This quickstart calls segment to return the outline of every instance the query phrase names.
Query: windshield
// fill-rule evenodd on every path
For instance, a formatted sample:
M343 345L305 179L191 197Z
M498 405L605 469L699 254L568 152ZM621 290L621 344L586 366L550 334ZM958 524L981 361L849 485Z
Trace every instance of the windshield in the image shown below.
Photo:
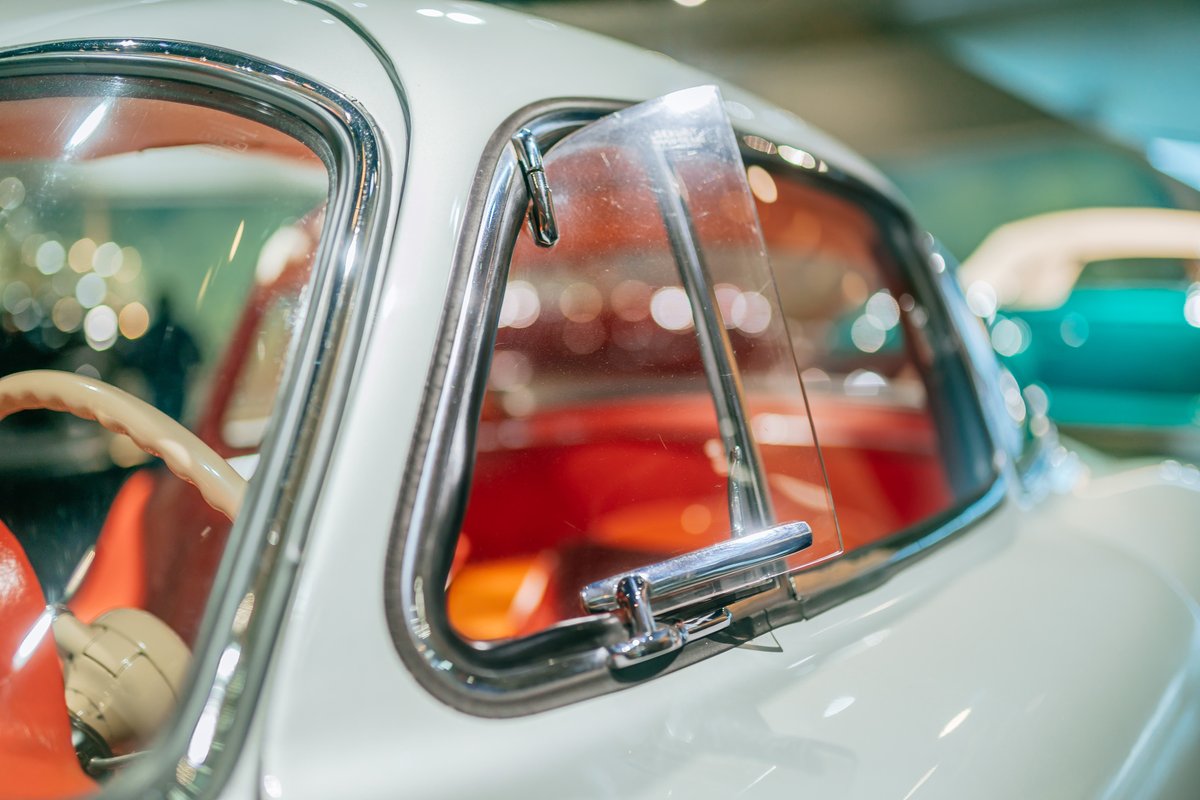
M37 736L39 775L62 777L63 794L74 795L94 786L79 764L141 749L168 716L180 689L237 508L215 502L209 474L220 474L240 502L242 477L251 479L291 346L305 316L306 290L329 191L329 175L321 159L297 138L221 107L236 102L165 82L73 77L6 79L0 86L0 393L17 395L0 427L0 582L18 588L0 596L0 677L22 685L23 706L0 706L0 717L17 718ZM0 735L0 773L9 747L30 747ZM130 684L121 692L97 688L97 677ZM96 411L102 400L120 411ZM147 449L166 456L170 471Z

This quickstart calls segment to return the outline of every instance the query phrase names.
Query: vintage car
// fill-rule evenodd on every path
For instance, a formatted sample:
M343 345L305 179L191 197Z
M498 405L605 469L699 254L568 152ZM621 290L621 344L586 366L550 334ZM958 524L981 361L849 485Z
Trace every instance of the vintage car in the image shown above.
M1022 386L1030 387L1050 418L1073 435L1110 450L1170 452L1195 459L1200 453L1200 375L1185 366L1200 360L1200 212L1157 208L1087 208L1041 215L1006 224L991 233L962 264L960 277L972 309L987 322L994 347Z
M660 56L504 10L460 2L250 0L4 5L0 41L0 563L0 797L336 797L1194 797L1200 783L1199 472L1178 462L1119 460L1069 446L999 363L944 254L881 175L835 141L753 96Z

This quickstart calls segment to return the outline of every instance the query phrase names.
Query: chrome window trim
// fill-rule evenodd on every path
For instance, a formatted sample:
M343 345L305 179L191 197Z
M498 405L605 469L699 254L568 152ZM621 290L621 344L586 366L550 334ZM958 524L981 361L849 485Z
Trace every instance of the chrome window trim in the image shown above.
M465 509L474 454L473 439L489 365L505 276L529 199L509 139L520 127L530 128L544 152L573 129L630 103L595 99L557 99L528 105L502 123L483 150L458 242L437 346L426 383L428 387L412 442L385 567L385 610L396 649L419 683L440 700L460 710L486 717L512 717L533 713L613 691L658 674L664 674L729 649L780 624L806 618L879 585L897 571L1000 506L1009 490L1005 475L997 473L977 495L915 528L803 574L820 574L842 564L835 586L795 598L787 586L729 605L740 617L727 632L688 644L679 654L615 674L607 669L603 644L626 635L613 617L587 617L567 621L524 639L498 643L471 643L460 638L448 627L443 586ZM817 162L827 178L867 194L892 211L905 229L918 259L919 234L908 213L874 189L827 162ZM976 371L947 308L952 348L961 356L987 451L996 453L994 434L984 417ZM940 288L932 280L926 290L944 302Z
M186 693L167 732L154 748L104 787L103 796L165 796L175 798L209 796L220 788L240 755L286 609L304 543L359 360L383 253L389 210L396 206L391 160L373 120L352 98L302 75L239 53L204 45L155 39L96 39L52 42L0 51L0 77L75 74L157 80L219 92L243 116L251 104L262 122L277 128L287 119L307 130L307 144L325 160L331 179L326 219L309 285L311 294L304 325L290 351L275 414L262 448L262 458L220 564L198 639L208 646L196 654Z

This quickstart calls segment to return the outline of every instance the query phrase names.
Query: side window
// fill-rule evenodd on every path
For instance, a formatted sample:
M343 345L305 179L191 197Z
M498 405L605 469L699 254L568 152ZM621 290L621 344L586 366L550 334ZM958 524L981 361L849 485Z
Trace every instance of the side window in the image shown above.
M661 127L649 132L653 145L601 138L602 122L560 143L545 158L562 238L554 247L541 249L524 229L513 253L477 435L474 474L448 587L447 605L451 624L468 639L493 640L526 635L584 613L579 591L592 581L727 540L743 525L730 511L754 503L754 496L735 497L756 468L731 445L731 426L753 419L779 435L753 454L761 464L766 519L807 521L814 530L813 544L796 558L801 566L816 563L840 553L841 544L782 314L732 135L720 114L735 164L716 163L702 144ZM733 421L722 417L723 388L706 349L721 348L731 360L739 405ZM719 338L709 342L710 326L697 321L693 291L699 281ZM680 253L680 230L697 252L703 275L687 277L689 253ZM668 136L682 139L685 155L676 155ZM705 128L688 128L689 135L708 135ZM677 210L671 198L685 199Z
M512 149L498 150L477 231L470 230L455 286L462 303L443 325L443 349L430 378L444 389L426 412L429 432L389 556L388 615L399 651L427 687L463 710L502 714L552 706L634 681L702 658L772 625L772 610L790 616L837 601L826 589L864 585L858 578L896 563L953 530L968 504L998 496L992 443L975 382L958 329L965 305L952 301L908 220L878 193L806 154L752 137L737 139L715 89L702 86L601 115L593 108L549 110L512 135ZM842 565L835 560L851 549L870 555ZM590 113L594 122L562 131ZM535 142L555 141L543 155Z
M580 133L558 145L545 159L562 239L544 250L523 230L512 257L477 434L474 473L446 592L449 623L469 641L522 637L583 613L579 589L595 581L738 536L738 475L760 469L767 524L804 520L813 527L813 544L785 563L792 572L814 567L837 555L934 526L987 489L994 477L991 452L962 352L932 282L919 283L912 235L897 213L871 194L799 165L756 137L730 180L692 143L687 162L662 169L669 156L648 156L642 144L596 142ZM720 384L706 368L706 329L720 330L740 404L732 417L722 416ZM704 268L689 276L687 252L681 251L667 198L678 195L687 207L683 228ZM737 419L743 421L755 464L736 463L727 430ZM711 324L698 324L689 292L697 282L709 291ZM663 130L649 133L655 148L670 153Z
M819 173L814 157L785 147L782 154L756 137L747 139L761 149L749 151L748 182L752 189L799 369L804 381L845 547L849 552L935 519L981 493L993 478L989 447L978 424L980 413L962 366L963 357L931 291L918 285L903 264L915 261L906 229L884 203ZM755 429L764 448L783 436L762 420Z
M157 419L138 400L161 411L159 453L189 452L172 467L204 485L195 462L225 476L224 457L245 456L236 466L249 477L274 409L286 356L305 316L306 291L331 180L322 159L299 139L256 118L261 113L231 97L165 81L74 76L5 78L0 84L0 371L5 387L21 387L27 398L5 406L24 410L0 423L0 581L17 589L0 593L0 684L18 687L3 695L20 701L0 714L21 724L0 726L0 774L20 784L18 794L73 796L96 788L99 770L81 771L80 763L137 752L155 737L179 696L240 497L221 509L133 442L147 419ZM56 397L124 395L134 396L101 425L54 409L86 410L87 402ZM23 753L15 779L6 759L17 750ZM28 741L8 741L17 728L30 732Z

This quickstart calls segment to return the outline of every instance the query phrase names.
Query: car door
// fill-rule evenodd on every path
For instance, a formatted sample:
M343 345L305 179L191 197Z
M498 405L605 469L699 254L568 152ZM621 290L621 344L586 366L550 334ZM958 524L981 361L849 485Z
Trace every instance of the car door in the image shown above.
M520 113L484 160L490 188L477 194L479 228L465 225L460 263L396 521L383 590L393 641L407 674L374 663L392 657L360 631L326 638L315 625L286 650L315 657L319 668L291 657L279 698L298 690L314 705L275 704L267 739L266 774L282 793L327 792L348 779L366 796L404 786L418 796L517 795L791 794L799 786L819 796L903 795L933 781L947 746L975 765L935 784L952 793L977 774L996 774L1000 763L972 755L983 742L1021 749L1034 767L1002 776L1008 789L1061 779L1061 770L1037 760L1013 720L1027 712L1054 728L1037 700L1050 686L1066 707L1086 706L1093 690L1070 682L1086 661L1077 648L1052 646L1026 661L1024 641L1091 618L1096 610L1064 601L1054 575L1091 549L1072 534L1048 542L1038 534L1054 521L1002 503L1006 489L997 469L1024 407L1007 401L988 372L973 370L953 319L964 307L948 288L944 261L891 203L807 150L730 130L720 113L699 132L671 128L683 117L667 98L656 103L667 115L624 141L619 129L644 109L603 103L551 104ZM729 486L741 468L722 429L721 376L705 370L705 335L725 340L746 440L755 448L771 510L806 507L767 526L810 519L814 542L794 553L772 552L733 571L645 597L616 588L625 576L672 580L679 561L709 565L712 548L753 538L734 536L736 507L752 489ZM716 128L738 149L738 191L704 195L723 184L712 164L692 173L686 160L655 174L661 155L644 149L679 145L709 159ZM1165 612L1174 631L1191 624L1154 578L1128 573L1120 578L1124 600ZM356 755L350 772L320 762L320 739L300 732L313 724L350 738ZM736 263L761 257L763 236L773 272L758 284L723 272L721 243L740 241ZM558 241L539 249L549 203L536 199L542 177L553 194ZM681 631L682 646L632 650L665 627ZM755 236L720 239L731 219L749 220ZM302 690L331 680L338 691L324 699ZM330 603L333 568L312 609ZM766 573L722 587L713 580L743 577L762 565ZM693 305L695 287L709 290L707 310ZM771 320L783 321L787 339L770 339ZM705 270L688 273L688 254L698 254ZM1120 647L1116 633L1096 640L1101 648ZM982 408L974 386L996 391ZM337 678L351 664L362 682ZM1001 588L1015 580L1026 590L1015 596ZM377 772L391 758L399 771Z
M22 580L21 607L5 609L4 796L64 796L101 788L136 793L216 792L245 745L244 728L230 735L232 719L248 721L294 573L278 555L307 535L306 501L296 502L300 485L317 481L340 418L349 350L363 333L367 298L397 184L393 157L375 124L382 117L402 164L404 121L393 86L355 34L326 26L318 10L301 6L275 18L263 4L237 11L269 23L281 38L265 44L207 7L197 16L176 4L169 14L62 4L44 17L36 9L5 26L0 66L3 285L12 299L4 320L4 373L40 368L59 378L124 389L181 421L154 447L191 479L204 469L229 478L219 461L198 462L172 444L177 433L231 457L250 485L222 514L119 433L136 431L135 420L83 408L76 415L101 418L105 427L64 414L21 414L5 421L4 557ZM81 622L99 625L114 611L156 616L170 631L90 659L113 673L145 677L165 638L181 640L186 657L170 660L170 687L152 683L125 692L102 681L71 683L88 658L64 649L57 658L49 622L70 610ZM288 67L300 63L344 86L347 71L379 88L360 87L379 117L371 117L350 97ZM99 725L78 708L97 697L98 717L109 715L117 732L97 751L82 733ZM305 44L315 32L339 54L339 67L314 63ZM57 410L71 408L52 397L39 401ZM135 737L118 730L131 713ZM260 308L281 293L288 302Z

